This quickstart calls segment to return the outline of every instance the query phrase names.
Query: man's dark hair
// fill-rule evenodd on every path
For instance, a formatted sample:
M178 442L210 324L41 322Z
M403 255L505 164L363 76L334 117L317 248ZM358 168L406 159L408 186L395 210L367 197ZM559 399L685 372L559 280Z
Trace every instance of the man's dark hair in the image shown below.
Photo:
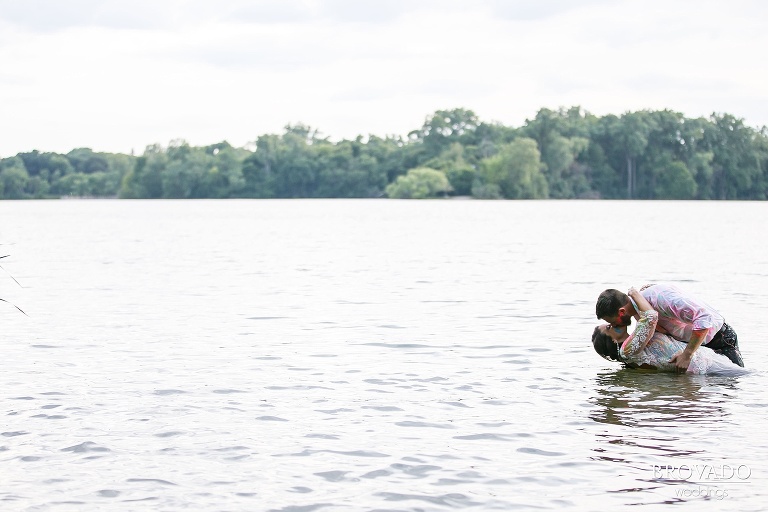
M618 315L618 310L628 304L629 304L629 297L624 293L615 289L607 289L599 295L596 305L596 314L598 319L603 319L609 317L613 317Z
M620 362L624 362L619 355L618 346L608 335L600 331L600 326L597 326L594 331L592 337L593 346L596 352L605 359Z

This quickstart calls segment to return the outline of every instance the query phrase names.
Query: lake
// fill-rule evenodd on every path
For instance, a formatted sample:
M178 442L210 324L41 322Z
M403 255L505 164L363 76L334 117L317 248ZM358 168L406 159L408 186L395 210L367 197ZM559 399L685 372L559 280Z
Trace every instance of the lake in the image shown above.
M284 511L602 510L638 504L692 510L763 510L768 499L768 418L766 320L768 297L767 203L735 202L281 200L165 201L69 200L0 203L0 263L12 277L0 274L0 295L28 313L0 302L2 361L0 404L0 509L39 511L125 510ZM603 289L670 281L715 305L737 332L749 375L733 378L677 375L626 370L599 357L591 347L595 299Z

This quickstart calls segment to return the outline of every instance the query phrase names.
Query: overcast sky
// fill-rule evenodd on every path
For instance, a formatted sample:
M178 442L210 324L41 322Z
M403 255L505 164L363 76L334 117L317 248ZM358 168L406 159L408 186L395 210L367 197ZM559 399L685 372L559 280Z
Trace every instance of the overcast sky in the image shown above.
M334 140L362 135L402 135L421 126L426 117L438 109L464 108L473 110L481 120L519 127L542 107L554 109L576 105L598 115L646 109L673 109L693 118L723 111L745 119L747 126L768 126L768 2L761 0L93 0L0 0L0 158L35 149L65 153L77 147L120 153L142 153L146 145L182 139L197 147L225 140L240 147L267 133L282 133L286 124L306 123Z

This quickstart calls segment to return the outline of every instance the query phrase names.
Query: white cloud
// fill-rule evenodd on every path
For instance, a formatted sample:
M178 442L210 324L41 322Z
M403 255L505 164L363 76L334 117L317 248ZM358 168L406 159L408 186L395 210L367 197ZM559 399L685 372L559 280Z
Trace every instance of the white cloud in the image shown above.
M144 0L133 1L129 0L26 0L22 2L15 0L0 0L0 19L7 23L35 32L52 32L81 27L100 27L120 29L135 28L159 28L169 25L174 17L174 13L182 2L166 1L152 2Z
M13 122L0 139L0 157L34 149L65 152L82 145L105 151L141 152L145 145L182 138L197 146L225 140L240 146L265 133L280 132L287 123L303 122L336 139L367 135L407 134L437 109L471 108L484 120L519 126L540 108L579 105L595 114L622 113L629 110L672 108L692 117L727 111L754 125L768 124L768 74L761 51L768 46L768 36L761 26L768 9L762 3L734 0L725 7L714 1L548 1L542 2L437 0L374 2L343 0L248 1L244 0L106 1L87 0L15 2L0 0L0 111ZM36 18L31 8L44 9Z

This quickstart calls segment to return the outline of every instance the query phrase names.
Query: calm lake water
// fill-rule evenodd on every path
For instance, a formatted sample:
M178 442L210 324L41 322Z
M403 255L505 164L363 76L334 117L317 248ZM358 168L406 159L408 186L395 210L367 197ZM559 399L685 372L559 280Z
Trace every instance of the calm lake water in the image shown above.
M0 252L12 255L0 262L23 286L0 274L0 295L27 311L29 318L1 302L0 443L0 510L64 511L115 510L291 511L600 510L634 505L691 510L764 510L768 499L768 349L766 345L768 290L768 203L705 202L292 200L288 201L72 201L0 202ZM657 281L673 281L716 306L738 333L749 374L735 379L626 371L598 357L591 347L595 300L600 291Z

